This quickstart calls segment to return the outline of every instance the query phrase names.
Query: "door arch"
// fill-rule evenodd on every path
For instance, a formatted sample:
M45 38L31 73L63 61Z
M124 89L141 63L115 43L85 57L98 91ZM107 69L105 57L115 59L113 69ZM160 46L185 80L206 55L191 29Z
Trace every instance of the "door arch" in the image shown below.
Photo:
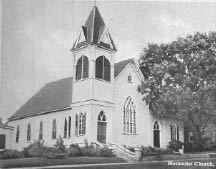
M153 138L154 142L153 140L154 146L155 147L161 148L160 147L160 126L158 121L157 120L154 124L153 131Z
M106 139L107 125L107 119L104 112L102 111L101 111L98 117L98 121L97 132L97 141L101 143L106 143Z

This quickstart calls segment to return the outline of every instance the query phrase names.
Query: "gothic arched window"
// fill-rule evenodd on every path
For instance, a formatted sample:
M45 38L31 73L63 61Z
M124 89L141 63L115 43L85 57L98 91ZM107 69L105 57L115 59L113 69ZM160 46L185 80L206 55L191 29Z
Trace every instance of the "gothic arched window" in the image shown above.
M71 116L69 116L69 122L68 127L69 125L68 130L68 137L72 136L71 135Z
M18 124L16 134L16 143L20 142L19 141L20 129Z
M57 130L57 126L56 119L53 120L52 131L52 138L55 139L56 139Z
M85 114L81 113L78 115L76 113L75 128L75 135L84 135L86 132L86 112Z
M64 138L68 137L67 136L67 119L65 117L64 130Z
M124 115L123 119L124 127L124 133L136 134L136 108L134 103L131 97L129 95L126 100L124 106Z
M76 80L80 80L81 79L86 78L88 77L89 63L88 58L86 56L82 56L78 59L76 67Z
M175 124L173 124L171 125L170 126L171 140L172 141L178 141L179 139L179 129L177 125Z
M43 122L41 120L39 128L39 140L42 140L43 138Z
M30 122L27 127L27 141L30 141L31 139L31 129Z
M96 75L95 73L96 78L101 79L108 81L110 81L110 70L111 68L109 60L104 56L101 56L97 58L96 61L96 70L95 68Z

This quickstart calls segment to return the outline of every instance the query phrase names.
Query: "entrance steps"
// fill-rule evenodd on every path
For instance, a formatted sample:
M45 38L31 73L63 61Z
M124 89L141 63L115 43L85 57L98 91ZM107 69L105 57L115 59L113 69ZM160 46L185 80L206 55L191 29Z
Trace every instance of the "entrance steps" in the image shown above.
M112 149L113 153L118 157L124 159L125 161L132 162L137 161L140 159L140 155L142 154L138 155L137 152L133 152L129 150L122 146L115 143L108 143L104 144L97 142L91 142L94 144L99 147L109 147L107 148ZM141 151L139 152L141 153Z

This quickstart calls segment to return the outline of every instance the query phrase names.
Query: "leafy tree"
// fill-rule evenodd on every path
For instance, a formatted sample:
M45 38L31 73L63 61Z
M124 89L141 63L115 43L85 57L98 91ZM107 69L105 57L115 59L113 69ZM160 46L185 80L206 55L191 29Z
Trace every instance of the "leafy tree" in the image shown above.
M179 38L171 43L155 44L149 44L148 47L143 49L139 59L140 67L145 79L139 87L138 85L138 91L144 96L143 98L149 106L151 111L155 116L162 117L169 116L182 118L196 133L196 144L201 147L202 145L201 139L204 133L204 129L213 121L215 121L216 109L216 32L210 32L209 34L203 33L196 33L192 35L189 35L185 38Z

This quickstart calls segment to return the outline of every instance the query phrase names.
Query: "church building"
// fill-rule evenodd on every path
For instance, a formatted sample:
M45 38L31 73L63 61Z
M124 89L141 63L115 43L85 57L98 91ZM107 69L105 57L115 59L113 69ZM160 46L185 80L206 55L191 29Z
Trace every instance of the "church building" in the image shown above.
M143 96L136 90L138 86L144 78L136 59L130 59L115 63L115 55L117 49L106 25L97 7L95 5L85 23L81 28L78 37L71 50L73 59L71 69L73 69L71 77L48 83L8 119L7 125L0 125L0 130L1 144L8 143L4 145L0 145L2 149L16 149L21 150L37 140L44 140L45 144L52 146L56 143L56 139L61 135L66 145L78 143L82 144L86 140L91 143L106 144L112 143L119 145L125 145L133 147L140 146L166 147L171 140L184 140L184 126L183 122L174 118L162 118L158 119L153 116L149 109L149 107L142 99Z

